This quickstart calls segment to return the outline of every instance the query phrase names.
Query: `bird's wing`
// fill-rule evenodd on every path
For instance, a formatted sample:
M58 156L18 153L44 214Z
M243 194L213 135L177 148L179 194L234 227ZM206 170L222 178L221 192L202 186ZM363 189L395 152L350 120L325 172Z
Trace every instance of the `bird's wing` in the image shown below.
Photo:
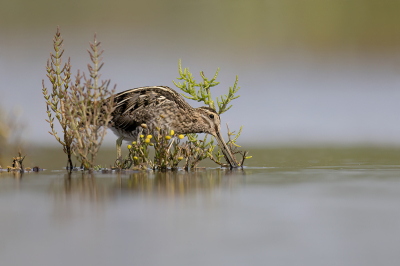
M133 131L142 124L155 119L155 116L163 109L192 109L192 107L184 100L182 96L170 88L161 86L155 87L145 87L128 90L117 94L114 99L115 104L115 110L113 113L112 126L129 132Z
M125 98L127 94L128 95L133 95L138 94L142 95L150 92L158 95L163 96L167 99L171 101L174 101L180 108L188 110L192 109L192 108L184 99L181 94L178 93L174 90L166 86L153 86L149 87L141 87L128 90L119 93L115 96L115 100L117 103L121 102L121 98Z

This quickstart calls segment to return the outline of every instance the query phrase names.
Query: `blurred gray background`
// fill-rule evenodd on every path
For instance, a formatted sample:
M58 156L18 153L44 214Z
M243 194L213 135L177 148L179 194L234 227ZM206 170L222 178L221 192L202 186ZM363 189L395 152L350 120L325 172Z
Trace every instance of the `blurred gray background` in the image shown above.
M241 97L233 102L233 108L222 116L222 124L228 123L232 130L244 126L240 143L253 146L312 145L400 145L399 103L400 95L400 1L385 0L343 1L312 0L226 1L209 0L183 1L148 0L144 1L80 1L44 1L0 0L0 105L3 110L23 114L17 119L26 124L25 139L32 144L57 145L53 137L47 133L49 127L46 121L46 107L41 91L41 81L46 78L45 65L52 48L52 39L58 24L64 39L65 57L71 56L73 74L79 69L85 70L89 59L86 50L96 31L105 51L103 77L117 84L117 91L148 85L165 85L175 88L173 81L178 75L178 59L199 78L199 70L210 76L220 67L219 86L212 91L214 98L227 91L238 74ZM106 145L113 145L116 139L110 131L106 138ZM195 106L199 103L189 102Z

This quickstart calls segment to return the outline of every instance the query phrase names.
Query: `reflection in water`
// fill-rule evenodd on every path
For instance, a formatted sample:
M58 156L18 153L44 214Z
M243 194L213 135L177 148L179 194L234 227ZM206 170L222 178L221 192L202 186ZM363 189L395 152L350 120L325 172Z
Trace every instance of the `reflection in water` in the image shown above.
M147 194L174 195L184 195L188 193L192 193L199 190L206 189L218 188L221 186L223 173L219 170L213 171L199 171L188 173L190 172L179 171L157 172L152 175L148 175L147 173L135 173L130 175L127 181L127 188L132 191L139 193Z
M122 193L127 193L137 195L181 196L222 188L231 188L235 183L242 182L242 177L244 177L249 170L208 169L203 169L196 171L189 172L183 171L157 171L137 172L129 174L121 173L105 174L99 173L93 174L73 173L72 175L66 174L63 179L57 179L52 182L49 189L55 195L57 199L79 198L79 200L100 201L112 198Z
M38 173L30 172L26 172L22 173L18 171L13 171L9 172L4 170L2 172L0 169L0 180L2 181L0 187L0 194L2 191L19 190L20 190L21 186L25 181L26 178L28 181L31 176L34 176Z
M64 190L65 195L68 196L73 196L76 194L83 198L84 199L90 199L97 200L98 198L98 194L99 194L101 190L97 187L96 180L96 179L93 174L82 174L81 178L72 178L71 174L67 173L69 174L66 174L63 180Z
M325 265L328 260L331 265L377 265L377 261L384 265L394 265L392 261L398 261L400 206L400 169L391 167L367 169L363 166L357 168L327 169L292 168L278 169L255 168L236 171L214 169L192 172L146 172L85 175L77 172L70 176L54 172L26 174L16 180L11 173L0 174L0 236L0 251L1 265L35 265L38 261L48 265L70 266L81 262L92 265L201 265L296 265L300 260L305 265Z

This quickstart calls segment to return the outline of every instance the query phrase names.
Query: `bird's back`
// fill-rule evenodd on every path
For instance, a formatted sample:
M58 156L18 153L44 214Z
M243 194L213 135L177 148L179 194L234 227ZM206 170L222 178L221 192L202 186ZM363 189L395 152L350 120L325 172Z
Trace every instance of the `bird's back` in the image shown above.
M150 128L161 123L161 127L170 127L174 120L189 112L193 109L183 98L179 93L168 87L164 86L154 86L152 87L145 87L137 88L118 93L114 96L115 109L112 115L113 117L110 126L114 133L118 136L130 140L135 139L140 129L140 124L147 124Z

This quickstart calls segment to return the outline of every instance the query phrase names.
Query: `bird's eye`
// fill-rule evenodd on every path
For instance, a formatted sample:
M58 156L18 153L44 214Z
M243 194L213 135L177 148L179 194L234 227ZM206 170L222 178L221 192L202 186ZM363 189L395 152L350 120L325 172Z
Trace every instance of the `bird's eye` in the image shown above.
M215 115L211 114L208 116L212 119L215 117L213 116Z

